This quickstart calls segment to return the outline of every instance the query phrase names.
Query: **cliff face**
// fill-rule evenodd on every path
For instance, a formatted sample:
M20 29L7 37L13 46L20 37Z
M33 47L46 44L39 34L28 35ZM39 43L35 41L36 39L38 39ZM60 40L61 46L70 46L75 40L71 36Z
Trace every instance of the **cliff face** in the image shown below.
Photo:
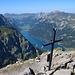
M4 17L1 15L0 16L0 68L1 68L9 64L11 64L15 62L19 59L27 60L27 59L31 58L36 57L36 51L32 44L26 39L24 38L26 37L22 37L24 36L20 33L14 28L12 26L8 20Z

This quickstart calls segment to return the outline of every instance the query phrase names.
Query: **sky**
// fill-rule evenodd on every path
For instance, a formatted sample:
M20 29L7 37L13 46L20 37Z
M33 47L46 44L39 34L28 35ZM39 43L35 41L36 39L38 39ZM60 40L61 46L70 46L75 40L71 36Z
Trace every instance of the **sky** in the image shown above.
M49 12L53 12L51 11L57 10L70 13L75 13L75 0L0 0L0 14L9 13L14 13L18 14L25 13L34 13L47 12L48 13Z

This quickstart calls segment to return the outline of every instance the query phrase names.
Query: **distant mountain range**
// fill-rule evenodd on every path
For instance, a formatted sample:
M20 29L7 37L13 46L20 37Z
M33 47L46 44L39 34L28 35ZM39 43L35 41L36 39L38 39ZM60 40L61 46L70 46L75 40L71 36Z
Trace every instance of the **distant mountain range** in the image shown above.
M57 28L57 35L56 39L58 39L62 37L63 37L63 40L60 44L64 46L65 47L71 47L75 48L75 14L71 13L67 13L58 11L52 11L54 12L46 13L41 13L43 12L35 14L33 13L18 14L10 14L8 13L3 16L8 17L6 18L11 19L13 23L17 26L22 30L29 30L30 35L33 37L44 40L48 42L50 42L51 38L52 40L53 30L52 32L53 27L56 28Z
M6 18L1 14L0 15L0 68L1 68L9 64L12 64L16 62L17 61L23 59L21 60L26 60L30 58L33 58L37 56L37 53L35 48L22 34L15 28L13 27L16 27L14 23L10 20ZM41 51L39 49L38 54L39 52L39 50L41 54Z

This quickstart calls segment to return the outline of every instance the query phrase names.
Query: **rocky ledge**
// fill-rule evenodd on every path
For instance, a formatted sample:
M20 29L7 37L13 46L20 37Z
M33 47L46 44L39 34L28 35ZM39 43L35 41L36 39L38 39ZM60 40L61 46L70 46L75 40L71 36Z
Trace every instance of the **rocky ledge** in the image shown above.
M50 52L45 52L41 55L37 57L34 59L30 59L26 61L22 62L18 62L15 64L14 65L22 64L21 67L20 67L15 70L15 69L11 72L10 70L12 65L5 69L5 68L0 70L1 74L2 75L61 75L59 74L64 75L74 75L75 71L75 51L74 50L70 51L55 50L54 49L53 56L51 69L49 72L48 69L49 62L47 62L47 56L49 53ZM3 72L7 70L7 72L3 73Z

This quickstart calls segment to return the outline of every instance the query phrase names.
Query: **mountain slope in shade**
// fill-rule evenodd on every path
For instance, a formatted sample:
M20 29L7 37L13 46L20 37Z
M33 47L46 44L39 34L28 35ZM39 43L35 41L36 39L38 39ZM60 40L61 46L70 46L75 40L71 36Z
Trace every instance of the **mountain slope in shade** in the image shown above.
M1 68L9 64L10 64L14 63L20 59L21 61L21 59L26 60L30 58L33 58L37 56L37 54L36 50L32 44L24 37L23 36L23 35L14 28L12 28L14 27L10 25L12 24L8 21L10 20L6 20L8 19L6 18L2 15L0 15L0 68Z

